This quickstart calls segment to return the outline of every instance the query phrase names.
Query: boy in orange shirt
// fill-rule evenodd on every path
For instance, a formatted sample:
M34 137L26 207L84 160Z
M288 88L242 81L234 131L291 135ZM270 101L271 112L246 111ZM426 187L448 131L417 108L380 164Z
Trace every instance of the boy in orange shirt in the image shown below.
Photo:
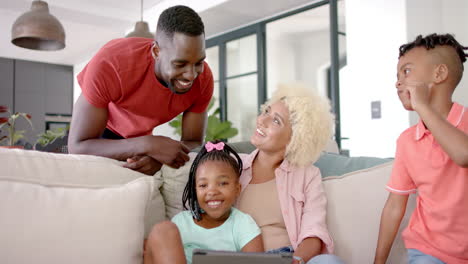
M390 193L382 213L378 243L374 263L385 263L405 212L409 194L418 191L417 205L403 234L403 239L408 250L408 260L410 264L423 263L432 263L441 264L445 263L456 264L468 263L468 109L452 101L452 95L463 74L463 64L466 60L465 47L461 46L452 35L431 34L425 37L418 36L415 41L401 46L397 71L398 80L396 84L398 95L405 109L417 112L420 118L419 123L403 132L398 139L394 166L390 180L386 188Z

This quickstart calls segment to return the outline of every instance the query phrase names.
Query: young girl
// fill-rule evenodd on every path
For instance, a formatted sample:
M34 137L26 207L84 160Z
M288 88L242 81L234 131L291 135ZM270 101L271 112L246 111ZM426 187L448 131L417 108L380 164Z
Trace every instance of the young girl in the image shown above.
M238 197L241 188L239 178L243 168L242 161L237 153L227 145L222 142L208 142L197 155L191 167L188 181L183 194L183 200L184 208L189 210L180 213L173 217L172 222L164 222L155 226L149 237L148 249L145 253L144 263L191 263L193 250L197 248L203 249L254 252L260 252L264 250L259 228L251 217L232 207Z

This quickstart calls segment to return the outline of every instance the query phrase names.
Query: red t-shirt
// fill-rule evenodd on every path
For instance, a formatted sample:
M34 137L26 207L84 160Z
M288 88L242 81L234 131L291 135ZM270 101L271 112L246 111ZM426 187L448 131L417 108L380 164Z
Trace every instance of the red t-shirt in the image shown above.
M205 61L204 70L195 80L191 89L186 94L175 94L157 80L154 70L155 60L152 55L153 40L144 38L123 38L113 40L104 45L91 60L77 77L83 93L88 102L97 108L108 108L107 128L125 138L136 137L151 134L154 127L169 121L179 114L186 111L200 113L205 111L210 101L213 91L213 74Z

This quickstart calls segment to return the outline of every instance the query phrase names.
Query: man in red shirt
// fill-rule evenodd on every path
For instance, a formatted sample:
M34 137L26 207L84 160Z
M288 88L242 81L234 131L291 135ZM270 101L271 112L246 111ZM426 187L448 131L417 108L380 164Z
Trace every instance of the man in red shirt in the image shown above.
M82 90L82 94L75 104L68 143L69 152L76 154L91 154L126 161L125 167L150 175L154 174L164 164L177 168L190 159L187 154L192 148L202 145L206 122L206 110L213 92L213 77L211 71L205 61L205 40L203 22L196 12L185 6L175 6L164 11L159 17L155 40L143 38L114 39L102 47L78 76L78 81ZM161 136L152 135L153 128L169 121L183 112L182 133L180 142Z

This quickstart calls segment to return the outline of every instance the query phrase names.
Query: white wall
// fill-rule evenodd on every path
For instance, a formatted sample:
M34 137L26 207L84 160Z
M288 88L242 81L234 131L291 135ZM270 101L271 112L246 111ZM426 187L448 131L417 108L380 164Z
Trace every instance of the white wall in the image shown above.
M297 79L305 83L309 87L313 88L320 94L326 96L327 87L323 85L327 83L319 83L319 74L326 74L326 71L320 71L323 65L330 66L330 39L329 28L325 29L327 30L310 32L307 34L295 35L296 43L297 43L295 48L296 52L295 54L297 66Z
M398 136L408 125L409 115L402 107L398 99L395 86L396 77L396 68L398 56L398 47L406 41L406 0L346 0L346 32L347 66L340 71L341 131L342 136L350 139L343 141L343 148L349 149L352 156L366 156L389 157L393 156L395 151L395 143ZM381 119L371 119L371 101L381 101Z
M442 7L441 11L442 15L442 19L443 31L449 33L453 33L458 41L464 46L468 46L468 32L467 28L468 24L468 1L464 0L454 0L444 1L440 0L442 3ZM453 100L458 102L468 107L468 64L466 61L464 65L465 69L464 76L454 93Z
M425 35L433 33L449 33L454 34L457 40L463 45L468 46L468 32L466 28L468 24L468 16L466 15L468 11L468 1L464 0L407 0L407 16L408 20L407 27L407 33L408 41L413 41L417 35ZM468 77L465 76L460 83L454 93L453 100L464 105L468 105ZM419 118L416 112L411 112L410 117L410 125L417 124ZM464 67L468 67L467 62Z
M77 77L77 76L83 69L87 64L89 62L90 58L88 58L82 62L74 65L73 68L74 77L73 75L74 80L73 93L73 101L75 104L77 100L81 94L81 88L78 82Z
M348 62L348 66L340 72L340 86L342 136L350 139L343 141L343 148L350 149L351 156L373 156L388 157L394 155L395 147L395 142L400 133L420 119L415 112L408 112L403 109L397 97L394 84L396 80L396 69L399 46L413 40L418 34L426 35L432 33L453 33L462 45L468 45L468 32L466 28L468 21L468 1L464 0L346 0L346 23ZM452 99L468 106L468 77L464 76ZM370 102L378 100L382 102L382 119L371 119Z
M294 41L289 37L282 35L275 35L273 30L271 32L267 24L267 41L266 39L267 49L266 61L267 69L267 98L271 98L279 83L287 83L296 80L297 65L294 62L295 58L294 53Z

